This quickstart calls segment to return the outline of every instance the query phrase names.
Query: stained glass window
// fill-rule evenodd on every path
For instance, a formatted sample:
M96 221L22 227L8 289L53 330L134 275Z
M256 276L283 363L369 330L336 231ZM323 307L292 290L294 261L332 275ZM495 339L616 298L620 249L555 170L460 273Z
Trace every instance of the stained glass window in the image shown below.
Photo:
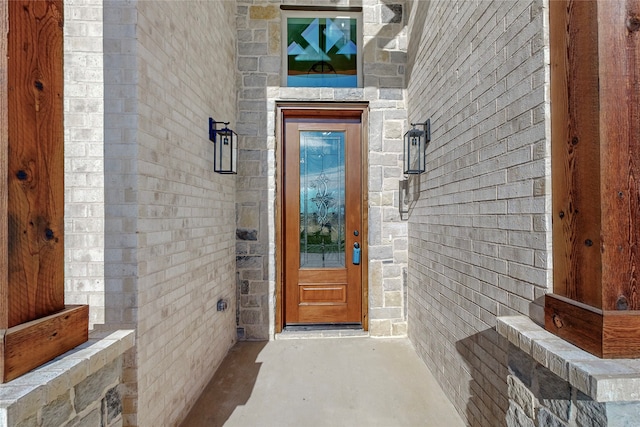
M293 12L289 12L284 15L286 48L284 56L287 69L285 85L297 87L359 87L361 78L359 66L360 56L359 35L360 21L357 16L351 16L333 15L321 12L313 12L314 17L310 17Z

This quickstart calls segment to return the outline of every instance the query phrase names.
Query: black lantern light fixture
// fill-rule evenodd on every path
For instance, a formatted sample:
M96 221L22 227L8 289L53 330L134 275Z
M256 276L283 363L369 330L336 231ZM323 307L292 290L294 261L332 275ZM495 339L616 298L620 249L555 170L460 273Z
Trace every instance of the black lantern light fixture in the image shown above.
M426 171L426 147L428 142L430 142L430 118L425 123L411 123L412 128L404 135L403 166L404 170L404 174L420 174ZM417 126L423 127L421 129L415 128Z
M221 174L237 174L237 134L232 130L227 127L230 122L217 122L213 118L209 118L209 138L214 144L214 171ZM218 130L218 125L224 126Z

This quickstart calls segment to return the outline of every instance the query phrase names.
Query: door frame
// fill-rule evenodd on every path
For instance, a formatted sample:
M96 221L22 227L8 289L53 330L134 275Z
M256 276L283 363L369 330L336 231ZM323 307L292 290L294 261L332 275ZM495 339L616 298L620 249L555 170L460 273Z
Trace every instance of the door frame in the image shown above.
M275 150L276 162L275 250L276 272L275 332L279 333L283 331L285 318L284 313L285 308L284 299L284 263L283 252L284 226L283 221L284 195L282 189L284 188L283 165L284 155L283 151L284 121L284 116L307 117L315 118L324 116L339 118L347 112L360 115L361 123L361 169L361 182L362 224L361 257L362 261L361 288L362 295L361 320L363 330L368 331L368 203L368 186L368 102L341 103L315 102L276 102L276 146Z

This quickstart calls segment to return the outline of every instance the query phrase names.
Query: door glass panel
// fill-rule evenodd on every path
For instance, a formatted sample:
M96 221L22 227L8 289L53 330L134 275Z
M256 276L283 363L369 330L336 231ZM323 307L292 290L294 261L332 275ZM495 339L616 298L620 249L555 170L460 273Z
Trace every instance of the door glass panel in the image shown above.
M345 132L301 131L300 136L300 268L336 268L345 267Z

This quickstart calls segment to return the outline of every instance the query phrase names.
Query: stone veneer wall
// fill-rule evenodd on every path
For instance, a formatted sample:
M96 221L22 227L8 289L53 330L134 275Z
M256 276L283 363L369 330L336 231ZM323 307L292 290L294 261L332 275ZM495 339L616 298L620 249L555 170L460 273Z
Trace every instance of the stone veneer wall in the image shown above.
M276 138L276 101L365 102L369 104L368 142L369 146L368 170L369 200L369 330L372 335L406 335L406 282L407 240L406 223L399 219L397 195L398 180L401 176L402 137L407 125L404 97L406 50L405 22L402 3L373 0L353 1L342 0L308 1L238 0L237 7L239 89L238 106L239 116L237 130L240 136L239 168L236 206L237 216L237 266L239 274L239 296L238 329L240 337L246 339L267 339L274 334L276 273L275 268L275 179L278 166L275 162ZM349 89L315 88L281 88L281 4L331 7L362 6L363 28L364 87Z
M408 79L407 102L411 121L420 121L431 117L432 139L427 151L427 173L411 179L412 191L418 192L409 216L409 336L420 355L437 378L447 395L470 425L491 427L504 424L509 405L508 394L507 342L495 332L496 316L521 314L541 320L543 315L541 298L550 288L550 159L549 155L547 9L543 0L494 1L411 2L408 35Z

